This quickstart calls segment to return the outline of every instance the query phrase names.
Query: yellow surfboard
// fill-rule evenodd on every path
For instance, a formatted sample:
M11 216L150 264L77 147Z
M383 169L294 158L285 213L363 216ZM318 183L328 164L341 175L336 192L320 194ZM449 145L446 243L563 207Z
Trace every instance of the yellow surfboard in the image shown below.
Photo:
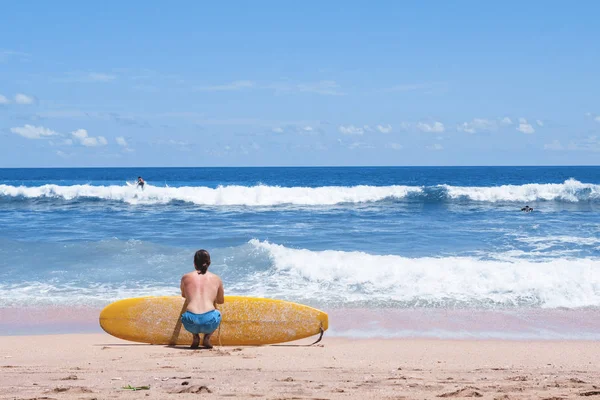
M222 314L221 325L211 338L211 344L224 346L247 345L262 345L286 342L304 338L321 333L328 329L328 315L322 311L300 304L280 300L239 296L225 296L225 304L217 305ZM178 296L151 296L125 299L110 304L101 311L99 321L102 328L111 335L125 340L153 344L176 345L191 345L193 336L182 327L180 316L185 310L185 299Z

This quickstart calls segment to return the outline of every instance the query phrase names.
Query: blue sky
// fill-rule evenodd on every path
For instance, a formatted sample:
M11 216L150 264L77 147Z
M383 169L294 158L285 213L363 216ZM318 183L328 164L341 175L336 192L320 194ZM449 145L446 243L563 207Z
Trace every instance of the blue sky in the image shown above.
M201 2L108 1L97 3L74 1L42 2L5 2L0 15L0 167L362 165L555 165L597 164L600 153L600 3L594 1L564 2L399 1L359 2L340 1L268 2L230 2L224 5Z

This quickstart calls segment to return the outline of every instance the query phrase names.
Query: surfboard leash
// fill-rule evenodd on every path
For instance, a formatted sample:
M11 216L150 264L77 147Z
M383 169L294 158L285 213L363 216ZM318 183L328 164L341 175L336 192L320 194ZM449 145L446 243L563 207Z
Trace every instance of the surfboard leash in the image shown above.
M308 344L302 344L304 345L296 344L298 345L290 344L273 344L269 346L288 347L310 347L320 342L322 339L324 335L325 329L324 331L323 326L321 322L319 329L320 331L319 336L315 342Z

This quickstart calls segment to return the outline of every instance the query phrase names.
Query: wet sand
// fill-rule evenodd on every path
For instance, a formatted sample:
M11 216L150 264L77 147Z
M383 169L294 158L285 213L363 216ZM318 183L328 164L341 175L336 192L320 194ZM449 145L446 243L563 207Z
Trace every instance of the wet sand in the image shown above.
M380 309L351 308L347 309L324 309L329 315L329 329L326 336L333 337L362 338L411 338L533 340L600 340L600 312L596 309L513 309L499 310L457 309L400 309L388 308ZM13 335L75 333L103 333L97 319L102 308L56 306L58 307L14 307L0 308L0 336Z

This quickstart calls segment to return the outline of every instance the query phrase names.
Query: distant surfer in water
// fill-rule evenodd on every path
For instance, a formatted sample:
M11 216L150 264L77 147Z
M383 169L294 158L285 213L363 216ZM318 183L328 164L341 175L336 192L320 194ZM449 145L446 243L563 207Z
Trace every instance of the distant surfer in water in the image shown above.
M145 181L141 178L143 177L139 176L137 181L137 185L139 188L140 186L142 190L144 189Z
M527 205L521 209L521 211L526 212L532 212L534 209L531 207Z
M206 348L211 348L210 339L215 330L219 327L221 320L221 315L220 311L216 309L218 304L224 304L224 291L222 282L219 276L207 271L211 262L209 253L205 250L199 250L195 253L194 260L195 271L185 274L181 280L181 293L187 302L187 309L181 316L182 323L186 330L193 334L193 339L191 348L199 348L200 340L199 334L204 334L202 345Z

